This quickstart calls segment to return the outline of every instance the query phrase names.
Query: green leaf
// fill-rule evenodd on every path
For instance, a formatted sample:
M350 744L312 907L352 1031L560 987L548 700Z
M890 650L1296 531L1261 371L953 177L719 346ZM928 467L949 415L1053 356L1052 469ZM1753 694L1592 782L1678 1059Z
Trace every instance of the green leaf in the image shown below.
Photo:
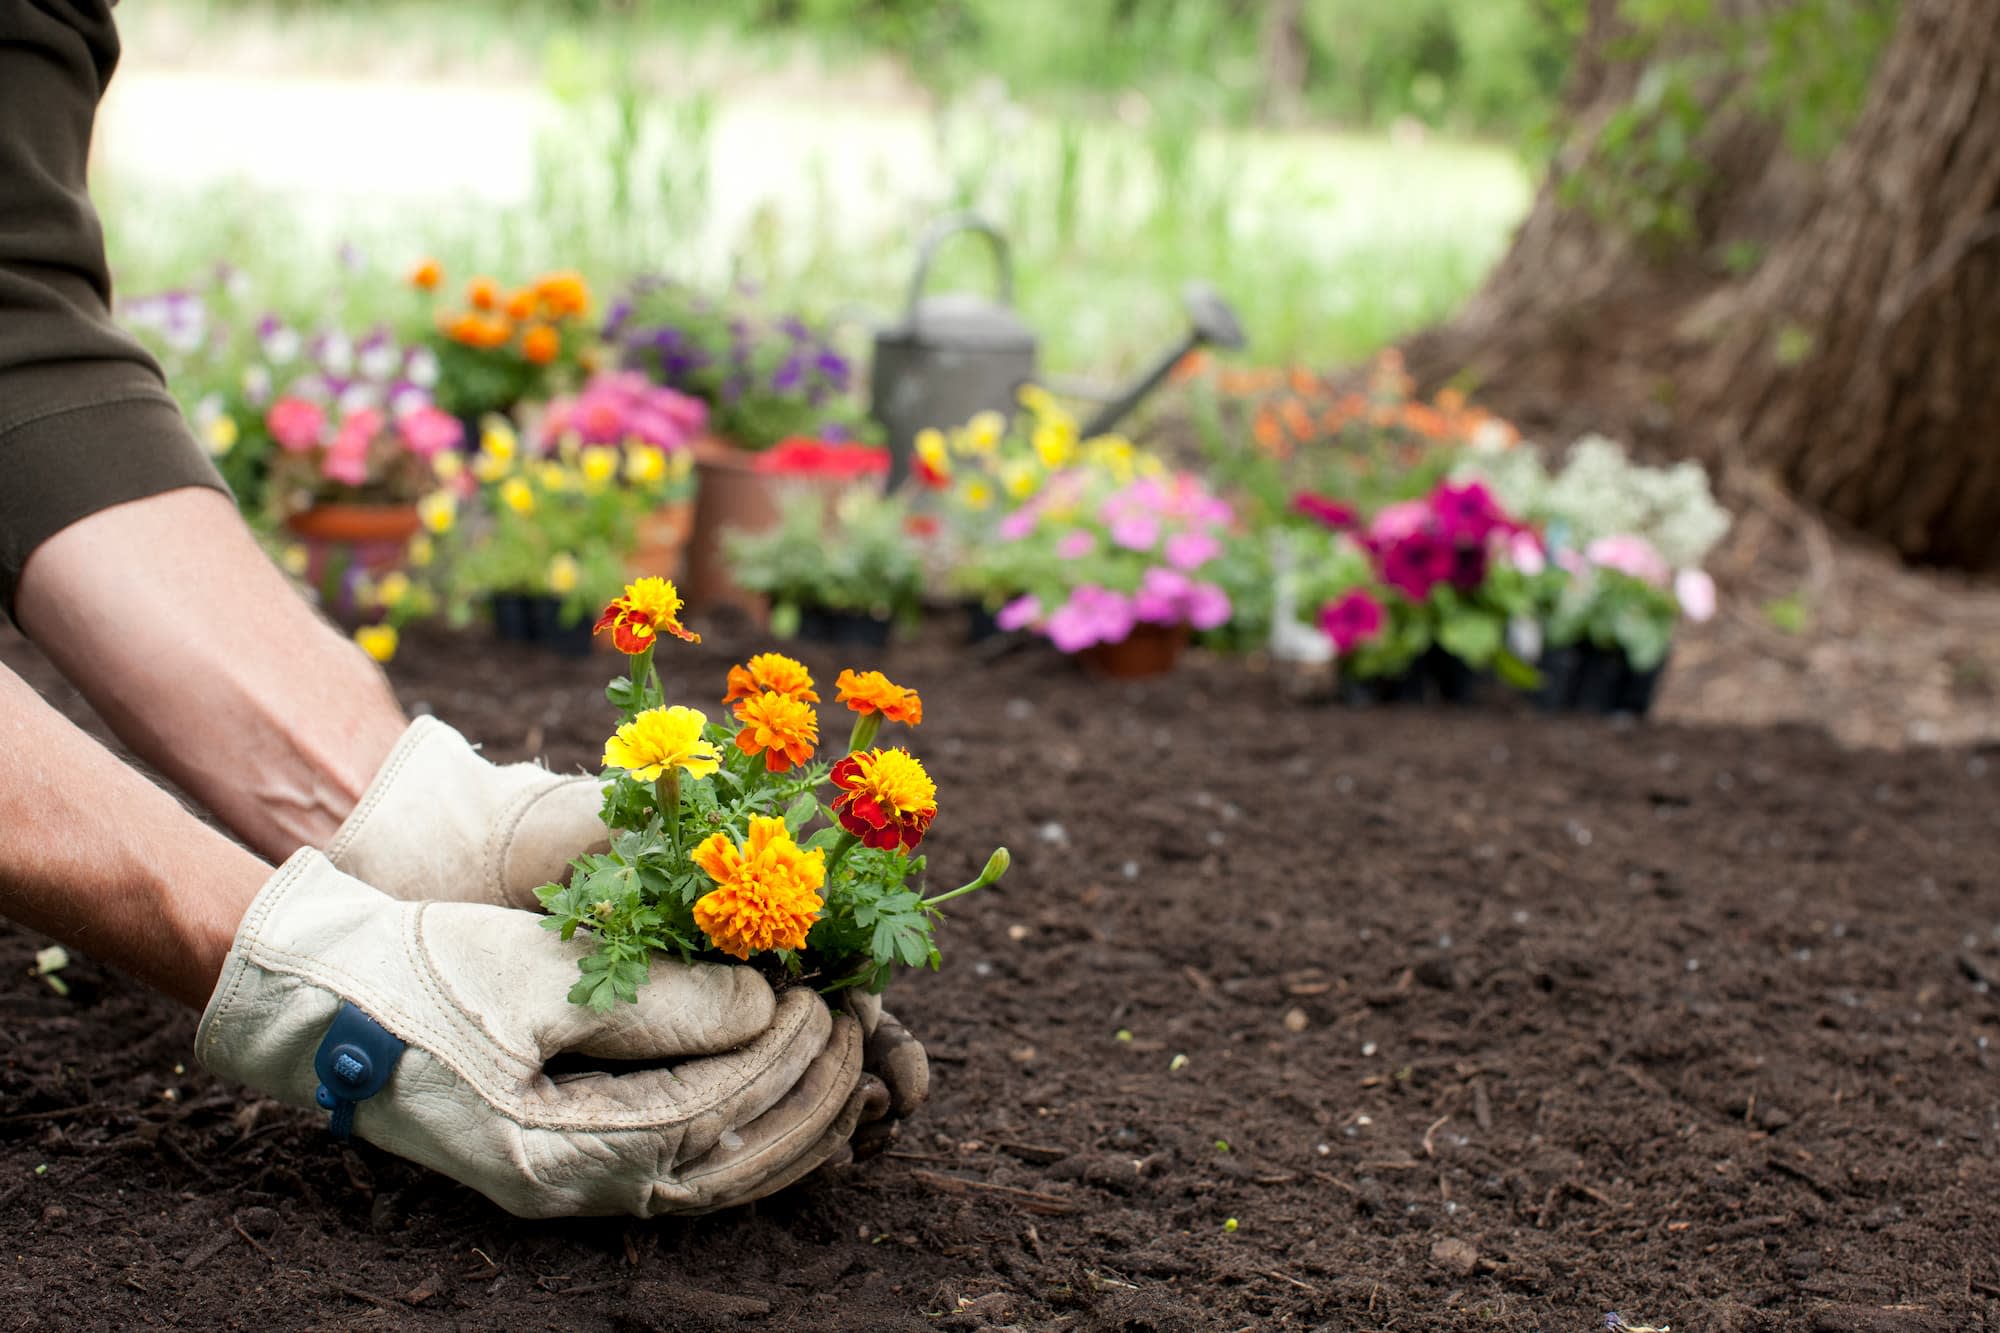
M1477 668L1488 666L1501 649L1503 641L1503 628L1498 618L1492 615L1475 611L1463 611L1447 617L1439 627L1438 642L1445 650L1469 665Z
M1543 681L1542 673L1535 667L1503 648L1496 655L1493 662L1494 669L1503 682L1512 687L1524 690L1538 689Z
M784 819L788 829L796 837L817 814L819 810L819 802L817 796L810 791L797 797L786 811Z

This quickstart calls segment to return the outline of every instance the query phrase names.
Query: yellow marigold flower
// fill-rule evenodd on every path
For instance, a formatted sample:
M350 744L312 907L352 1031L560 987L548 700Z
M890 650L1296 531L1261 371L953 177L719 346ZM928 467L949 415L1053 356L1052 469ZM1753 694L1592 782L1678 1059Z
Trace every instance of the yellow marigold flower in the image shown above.
M650 444L636 443L629 447L625 460L624 471L627 481L637 485L652 485L661 482L666 477L667 463L664 451Z
M798 698L771 690L739 700L733 713L742 726L736 737L737 747L748 756L764 755L767 772L778 773L809 762L818 740L818 716L811 705Z
M973 416L968 422L962 436L963 449L970 454L990 455L997 449L1005 433L1006 421L1003 415L994 411L984 411Z
M227 454L234 446L240 437L239 427L232 416L224 413L217 416L206 425L206 442L210 452L219 457Z
M293 544L283 548L280 559L281 567L291 576L301 578L307 574L310 566L310 553L303 545Z
M859 673L850 669L842 671L836 681L837 691L836 701L846 703L850 710L863 715L878 713L887 720L915 726L922 722L922 702L917 691L894 684L879 671Z
M1018 460L1009 464L1002 470L1001 481L1008 495L1013 499L1022 500L1032 496L1038 487L1040 479L1034 467L1023 460Z
M745 844L740 849L726 833L713 834L693 851L691 858L718 886L694 904L694 920L718 950L741 960L768 949L801 949L824 903L820 892L825 880L825 854L822 849L804 850L795 843L782 819L766 816L752 816Z
M376 603L385 608L394 608L400 605L410 596L412 589L411 579L399 569L384 576L374 590Z
M821 702L813 679L805 665L778 652L753 655L744 665L730 667L727 679L727 691L722 702L728 704L765 692L774 692L809 703Z
M394 625L379 624L359 627L354 632L354 640L368 656L380 663L386 663L392 659L398 649L399 635Z
M677 705L669 707L648 709L620 727L606 742L602 760L606 768L622 769L640 781L654 781L671 768L678 768L697 778L714 773L720 765L720 754L712 742L701 739L708 720L703 712Z
M616 449L608 446L594 445L582 448L580 456L580 467L584 482L593 487L601 487L616 477L619 466L619 455Z
M522 478L514 477L509 479L501 486L499 494L502 501L508 508L521 515L528 515L533 513L536 507L536 498L532 487Z
M904 749L897 748L853 753L836 762L829 777L840 792L832 804L840 826L870 848L914 850L924 837L937 811L936 786L920 762Z
M968 508L977 511L982 511L991 507L995 499L993 487L985 480L976 478L966 482L960 492L961 499Z
M1074 454L1076 439L1074 428L1065 422L1046 421L1036 426L1032 435L1032 447L1044 467L1053 470L1065 466Z
M420 569L429 567L435 559L435 546L431 537L423 532L411 537L406 550L407 559L412 566Z
M455 481L463 474L465 468L464 457L455 450L447 450L439 453L432 458L431 463L433 473L440 482L449 484Z
M615 647L628 655L638 655L653 647L660 632L669 633L687 642L700 643L700 636L681 625L678 615L684 603L674 584L665 578L649 575L628 585L624 594L609 605L594 626L593 633L611 630Z
M448 491L437 491L425 495L418 501L417 508L420 519L426 529L432 534L442 534L451 530L455 523L457 512L457 500L455 495Z
M567 595L577 587L580 573L578 562L569 553L558 553L551 561L546 572L546 581L551 593L558 595Z

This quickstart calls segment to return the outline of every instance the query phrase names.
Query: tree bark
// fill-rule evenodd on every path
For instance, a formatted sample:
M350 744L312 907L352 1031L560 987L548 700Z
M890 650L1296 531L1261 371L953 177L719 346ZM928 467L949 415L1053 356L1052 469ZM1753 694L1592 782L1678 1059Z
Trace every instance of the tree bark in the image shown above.
M1563 206L1558 193L1597 124L1628 97L1639 72L1602 56L1616 28L1615 0L1593 0L1593 25L1569 95L1578 128L1502 264L1457 320L1414 341L1408 359L1423 380L1465 376L1529 427L1610 430L1666 452L1771 470L1800 498L1918 561L2000 570L2000 5L1990 0L1905 0L1897 32L1878 64L1867 102L1847 140L1821 168L1794 161L1764 118L1727 112L1714 117L1700 145L1713 174L1697 213L1698 244L1667 260L1646 254L1617 230ZM1765 256L1752 274L1733 277L1718 257L1755 248ZM1718 104L1733 90L1709 89Z

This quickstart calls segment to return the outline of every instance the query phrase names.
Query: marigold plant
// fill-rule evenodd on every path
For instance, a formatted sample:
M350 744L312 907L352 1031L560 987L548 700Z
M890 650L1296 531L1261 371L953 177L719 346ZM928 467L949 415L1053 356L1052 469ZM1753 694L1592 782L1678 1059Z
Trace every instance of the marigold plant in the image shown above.
M856 724L843 751L821 754L817 685L803 663L777 653L757 654L727 672L723 719L664 699L654 654L699 637L680 622L681 597L671 581L651 577L632 583L605 610L597 625L626 656L629 670L606 689L620 716L603 752L603 821L611 832L609 850L577 859L568 882L539 889L549 929L593 942L569 998L602 1011L635 998L654 954L749 962L777 978L805 981L826 992L855 987L879 993L899 966L939 965L933 933L942 903L997 881L1010 865L1005 848L994 851L974 880L927 898L919 888L928 860L920 850L940 809L936 785L920 759L904 747L873 745L884 724L914 727L923 719L920 695L874 671L842 671L836 701L853 712Z

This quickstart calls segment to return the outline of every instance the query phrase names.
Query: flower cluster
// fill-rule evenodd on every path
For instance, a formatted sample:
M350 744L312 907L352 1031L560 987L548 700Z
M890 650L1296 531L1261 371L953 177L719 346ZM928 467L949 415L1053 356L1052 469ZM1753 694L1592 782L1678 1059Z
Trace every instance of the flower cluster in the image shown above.
M707 425L707 408L700 401L671 389L654 385L637 371L599 371L575 395L559 396L547 404L538 423L543 452L553 451L564 439L590 446L646 446L670 455L688 447Z
M460 417L507 411L558 386L569 372L588 368L596 339L586 320L593 303L587 282L573 270L547 273L522 286L507 289L491 277L479 276L466 281L456 301L444 300L444 270L435 260L424 260L408 276L408 284L431 303L433 327L430 343L445 369L440 389L446 408Z
M993 854L977 877L957 890L924 898L911 884L927 864L919 851L939 810L936 785L921 761L904 746L874 746L881 725L920 726L921 696L875 671L842 671L835 688L856 722L847 746L829 761L820 757L819 691L806 665L779 653L760 653L729 669L723 703L730 716L715 721L699 708L664 702L654 657L663 636L699 642L679 620L680 594L666 579L633 582L604 612L598 625L628 657L629 671L606 690L621 719L603 748L604 820L611 833L609 851L577 859L568 883L538 890L553 929L593 940L570 999L602 1009L635 998L653 953L732 958L833 990L855 985L879 992L897 967L939 962L932 936L940 903L996 881L1009 865L1004 849Z

